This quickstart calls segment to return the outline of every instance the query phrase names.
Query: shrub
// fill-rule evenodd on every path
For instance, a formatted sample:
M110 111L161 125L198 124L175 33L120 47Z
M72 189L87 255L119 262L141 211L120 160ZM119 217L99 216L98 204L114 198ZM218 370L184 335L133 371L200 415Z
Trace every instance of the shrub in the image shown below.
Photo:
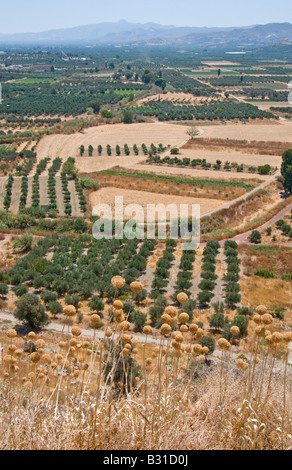
M13 290L13 291L17 297L21 297L26 294L28 293L28 287L26 285L22 284L19 285L14 287Z
M249 237L249 241L252 243L260 243L261 241L261 233L257 230L253 230L250 235Z
M39 297L34 294L25 294L15 303L16 307L14 314L15 318L23 322L24 325L32 329L45 325L49 323L49 318L45 311L43 306L40 301Z

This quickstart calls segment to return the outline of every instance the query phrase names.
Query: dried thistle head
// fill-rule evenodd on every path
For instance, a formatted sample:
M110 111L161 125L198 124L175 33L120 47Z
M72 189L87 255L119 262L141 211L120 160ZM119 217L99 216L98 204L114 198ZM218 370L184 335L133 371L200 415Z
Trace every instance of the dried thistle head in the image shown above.
M263 315L267 313L267 307L263 305L259 305L256 309L256 313L262 316Z
M186 312L184 312L180 314L179 317L179 322L183 324L189 323L188 322L190 317L189 316Z
M167 306L164 311L164 313L169 315L171 317L176 317L178 314L178 309L175 307L171 306Z
M269 325L273 323L273 319L272 315L271 315L267 313L262 316L262 320L265 325Z
M131 339L131 343L135 348L139 343L139 342L137 338L133 338Z
M111 285L117 289L122 289L120 288L124 287L125 283L126 282L124 278L120 276L114 276L111 280Z
M146 325L143 329L143 333L147 336L147 335L151 335L152 333L152 327L150 325Z
M27 334L29 335L27 335L30 340L34 340L36 336L36 333L35 333L32 331Z
M200 341L202 338L204 334L204 333L203 329L199 328L198 329L195 335L196 340Z
M51 356L48 354L44 354L42 357L42 362L44 362L46 364L51 364L52 360Z
M122 357L124 357L128 356L130 352L128 348L125 347L125 349L124 347L121 353Z
M253 321L258 325L262 324L262 319L261 315L257 314L256 313L253 317Z
M199 344L195 344L192 351L192 355L196 357L200 355L202 352L202 346Z
M75 326L71 329L72 336L73 335L75 337L79 337L82 333L81 329L79 327Z
M171 316L169 314L165 313L161 316L161 320L163 324L164 323L170 324L171 320Z
M220 349L227 350L229 350L231 346L229 342L224 338L220 338L218 341L218 345Z
M76 310L75 306L71 305L69 305L64 308L64 313L68 318L73 317L76 315Z
M14 353L16 357L20 358L21 357L23 353L21 349L16 349Z
M131 336L127 334L123 334L125 335L122 335L122 341L125 343L130 343L131 341Z
M182 292L183 293L179 293L177 296L177 300L181 305L187 302L188 300L188 295L186 293Z
M249 366L247 362L245 362L242 358L238 358L240 359L237 359L236 363L238 367L240 367L243 371L244 369L244 371L248 369Z
M12 355L11 355L8 354L3 357L3 363L7 365L10 365L15 364L16 360Z
M198 330L198 325L194 323L192 323L189 328L190 331L192 335L195 335Z
M180 327L180 331L183 333L187 333L189 329L187 325L186 324L182 324Z
M142 291L143 287L141 283L142 282L135 281L130 284L130 288L132 292L137 293L141 291Z
M240 331L239 327L234 325L234 326L231 327L230 331L232 335L233 336L237 336L240 332Z
M171 317L170 325L171 324L172 325L176 325L178 321L178 317L176 316L175 316Z
M164 323L164 325L163 323L160 329L161 334L164 336L168 335L169 333L170 335L171 329L171 328L169 324L168 323Z
M91 323L96 324L98 324L101 320L100 316L97 314L93 314L93 316L92 314L90 318L91 322Z
M120 324L124 322L125 320L125 316L122 314L117 314L116 316L115 314L115 319L118 324Z
M282 334L278 332L274 332L272 335L273 341L275 343L279 343L283 340L283 336Z
M127 331L129 330L131 325L130 324L128 321L122 321L124 322L120 323L120 327L122 331Z
M266 331L264 326L258 326L255 328L255 332L256 336L261 337L265 337L265 331Z
M38 349L40 349L44 348L45 344L45 341L43 339L39 339L36 341L36 345Z
M118 310L118 311L123 309L123 305L122 301L118 300L115 300L113 304L114 309Z
M41 356L38 352L34 352L30 354L30 358L33 363L35 364L40 361L41 357Z
M185 350L187 353L191 353L192 352L192 348L191 345L186 345Z
M17 337L17 333L15 329L10 329L6 332L6 335L9 339L13 339Z
M176 350L181 348L181 344L174 339L172 342L172 347Z
M292 340L292 331L286 331L288 332L284 332L283 336L283 340L287 343L290 343Z
M10 352L8 353L13 354L16 350L17 349L15 345L13 344L9 344L7 348L7 352Z
M176 342L177 341L178 343L182 343L183 341L183 335L179 332L175 332L173 335L173 336Z

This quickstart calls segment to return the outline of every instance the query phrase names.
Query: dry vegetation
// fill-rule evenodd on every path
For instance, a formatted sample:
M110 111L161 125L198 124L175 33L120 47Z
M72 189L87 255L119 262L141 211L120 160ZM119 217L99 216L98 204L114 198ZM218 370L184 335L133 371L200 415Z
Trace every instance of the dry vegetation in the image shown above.
M233 327L230 342L223 338L218 339L214 358L207 347L199 344L205 332L194 323L190 323L186 312L179 315L177 307L167 307L164 313L158 343L153 345L151 326L146 325L141 345L131 333L119 300L114 300L114 314L117 326L115 335L111 325L107 325L104 336L98 337L93 331L90 337L84 337L81 329L74 324L75 308L69 305L65 311L64 331L61 335L46 333L38 334L6 328L5 336L0 338L4 347L3 364L0 374L1 388L1 419L0 444L2 449L67 450L144 450L176 450L220 449L247 450L290 449L292 444L291 438L290 395L291 375L287 367L288 345L292 338L291 333L280 332L265 307L259 305L252 319L248 339L250 353L248 357L236 356L230 346L237 343L238 327ZM125 281L119 276L111 280L117 290ZM182 307L187 298L184 294L179 294L178 299ZM136 293L142 286L136 282L131 287ZM93 315L92 324L100 322L99 315Z
M243 296L243 303L253 308L259 303L265 301L266 305L271 308L284 307L287 309L285 316L286 324L292 326L292 302L291 281L282 279L282 276L291 274L292 258L292 247L259 245L253 246L242 245L239 250L243 269L243 274L241 284L241 288ZM264 278L263 275L273 276L273 278Z
M291 146L291 142L287 142L271 141L270 142L264 141L252 141L232 139L208 138L197 138L190 141L181 148L186 149L193 149L191 150L200 149L208 149L213 151L224 150L237 152L250 154L267 155L272 155L281 156L285 150Z
M162 192L153 192L156 190L136 190L131 188L137 186L129 183L128 187L129 189L121 189L121 186L114 187L108 182L106 186L97 191L93 192L89 195L89 206L92 208L99 204L106 204L110 206L114 216L115 214L115 196L123 197L124 206L131 204L139 204L145 210L148 204L152 204L157 205L159 200L159 204L163 204L166 206L173 203L173 195L169 194L162 194L163 188L159 188ZM179 205L184 204L188 204L188 213L192 214L192 205L196 204L200 205L201 215L222 205L222 201L205 197L192 197L184 195L177 190L176 194L175 203ZM126 187L127 187L126 181L124 182Z

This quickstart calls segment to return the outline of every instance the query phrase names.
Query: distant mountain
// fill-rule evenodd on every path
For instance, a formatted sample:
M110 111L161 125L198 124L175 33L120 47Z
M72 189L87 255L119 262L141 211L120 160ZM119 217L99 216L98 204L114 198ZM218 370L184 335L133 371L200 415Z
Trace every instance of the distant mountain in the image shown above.
M247 28L234 28L233 30L225 31L213 32L209 34L202 35L196 33L187 35L181 38L178 38L176 42L179 43L205 47L217 47L222 46L250 48L251 47L269 46L279 42L292 40L292 24L288 23L272 23L265 25L258 25Z
M280 23L242 27L243 28L212 28L178 27L153 23L132 23L122 20L116 23L103 23L81 26L72 28L52 30L38 33L0 34L0 43L8 45L14 44L29 45L64 45L68 44L85 45L179 45L187 45L200 48L209 47L263 47L272 45L278 42L292 40L292 25L288 23Z

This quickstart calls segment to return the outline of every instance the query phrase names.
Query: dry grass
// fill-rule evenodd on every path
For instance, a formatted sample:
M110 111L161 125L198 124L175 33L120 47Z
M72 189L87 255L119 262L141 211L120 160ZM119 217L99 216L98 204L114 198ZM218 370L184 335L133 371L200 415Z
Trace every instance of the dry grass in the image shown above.
M186 149L193 149L191 150L202 149L215 151L222 150L231 150L235 152L256 154L261 155L270 155L281 156L284 151L291 146L291 142L287 142L271 141L252 141L232 139L208 138L197 138L190 141L181 148Z
M73 320L67 321L62 334L42 333L33 338L24 330L18 337L13 329L0 338L4 348L3 365L0 369L0 447L7 450L205 450L245 450L290 449L292 445L292 424L290 416L290 394L292 377L287 367L288 353L288 338L279 333L263 342L263 335L275 330L272 317L260 317L261 331L259 335L254 327L249 329L249 356L240 362L231 351L229 341L218 339L215 357L209 355L198 343L203 334L189 324L187 333L180 333L181 327L175 319L171 338L167 339L162 334L156 345L151 343L151 328L140 345L123 323L119 323L120 309L114 313L118 328L116 335L82 337L82 333L72 327ZM37 356L22 352L24 342L30 338L38 347ZM105 334L113 327L108 322ZM205 362L211 358L211 366Z
M204 138L227 139L231 139L251 141L288 142L292 143L292 122L284 122L272 121L268 122L264 121L255 121L254 123L244 124L240 123L236 124L227 124L218 126L214 125L204 127Z
M287 308L286 317L288 323L292 324L291 320L292 304L291 281L283 281L280 279L266 279L256 276L250 276L241 281L240 285L241 287L242 301L244 305L253 308L262 303L265 302L267 306L271 308L282 307Z
M89 197L89 205L93 208L99 204L106 204L110 206L113 216L115 216L115 196L123 197L124 205L126 206L130 204L138 204L143 207L144 211L147 209L147 205L154 204L156 207L157 203L166 205L173 204L173 195L164 194L147 191L142 191L130 189L122 189L119 187L110 186L91 193ZM179 205L184 204L188 204L188 213L192 214L192 205L195 204L199 205L201 214L207 213L212 210L222 205L222 200L199 197L188 197L181 195L175 195L175 204ZM168 212L167 217L169 218L170 214Z

